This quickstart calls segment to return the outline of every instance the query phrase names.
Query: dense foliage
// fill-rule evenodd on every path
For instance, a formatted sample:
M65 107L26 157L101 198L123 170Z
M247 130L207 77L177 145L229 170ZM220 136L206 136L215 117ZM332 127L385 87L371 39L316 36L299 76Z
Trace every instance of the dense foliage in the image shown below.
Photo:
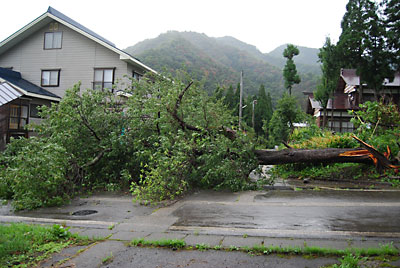
M36 207L58 204L79 189L93 189L97 187L112 189L130 185L133 193L137 199L149 201L160 201L166 199L172 199L194 188L230 189L235 191L243 189L248 185L248 175L257 165L249 135L229 129L235 121L222 102L209 97L200 87L183 76L175 79L158 76L144 79L140 82L133 81L132 86L117 94L107 91L80 91L79 85L68 91L60 103L49 108L45 106L41 114L45 119L42 124L34 127L41 136L31 139L13 140L1 158L0 196L14 199L13 203L17 209L31 209Z
M43 206L49 206L61 204L68 195L71 186L65 178L67 169L68 160L69 158L64 147L58 144L50 142L48 139L37 139L35 137L29 140L23 139L19 140L15 140L8 146L6 151L1 156L2 165L0 168L0 197L7 198L14 198L13 206L17 209L31 209Z
M372 145L381 152L386 152L388 147L395 158L399 152L400 140L400 115L398 106L392 103L385 103L381 102L367 102L360 105L360 111L353 112L354 118L351 120L357 129L356 132L359 137Z

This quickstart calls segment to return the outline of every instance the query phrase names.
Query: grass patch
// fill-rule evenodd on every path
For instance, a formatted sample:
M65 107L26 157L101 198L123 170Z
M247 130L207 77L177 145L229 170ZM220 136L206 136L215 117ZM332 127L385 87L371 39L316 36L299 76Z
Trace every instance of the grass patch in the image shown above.
M158 247L177 248L175 249L183 248L187 245L186 244L184 240L172 239L151 240L146 240L142 238L138 238L140 239L135 239L131 241L131 245L134 246L149 246Z
M114 259L114 257L111 251L110 255L109 255L102 259L102 263L103 265L110 264Z
M400 251L391 244L382 245L378 248L348 248L343 250L339 249L322 248L313 246L295 247L286 247L272 246L256 245L252 247L247 249L247 251L253 254L287 254L304 255L327 256L347 256L351 254L358 256L370 257L377 256L398 256Z
M209 249L211 248L210 245L203 243L199 244L196 244L196 249L200 251L210 250Z
M58 252L71 245L82 244L86 244L91 241L86 237L81 237L76 234L72 234L68 231L69 227L65 227L58 225L46 226L18 223L14 223L9 225L0 225L0 267L22 267L33 266L37 263L47 258L52 254Z
M283 247L275 246L255 245L251 247L239 247L232 245L226 248L219 245L212 247L207 244L196 244L195 249L200 250L215 250L238 251L246 252L257 255L272 254L310 255L315 256L333 256L338 257L347 256L351 254L355 256L368 257L383 256L398 256L400 252L392 243L382 245L378 248L356 248L336 249L324 248L313 246L307 246L306 244L302 247L299 246L295 247ZM194 249L193 247L188 247L184 240L171 239L151 240L147 240L143 238L139 238L131 241L130 246L157 247L161 247L185 249Z
M238 251L245 252L251 255L265 255L274 254L286 258L292 255L298 255L308 259L312 259L320 257L338 257L341 264L337 265L329 266L331 268L347 268L358 267L359 263L368 262L366 261L380 259L382 265L388 265L387 261L393 260L397 259L400 253L398 249L394 247L392 243L383 245L378 248L369 248L365 249L361 248L348 248L343 250L339 249L322 248L313 246L308 246L305 243L303 247L283 247L275 246L255 245L251 247L239 247L232 245L228 247L223 247L219 245L213 247L207 244L196 244L196 246L186 246L184 240L167 239L155 240L146 240L142 238L132 240L130 244L131 246L154 247L165 247L174 249L193 250L197 250L201 251L210 250Z
M356 268L360 267L359 264L360 261L366 261L366 257L362 258L359 256L351 254L344 255L343 258L339 259L340 263L340 265L335 264L331 267L334 268Z

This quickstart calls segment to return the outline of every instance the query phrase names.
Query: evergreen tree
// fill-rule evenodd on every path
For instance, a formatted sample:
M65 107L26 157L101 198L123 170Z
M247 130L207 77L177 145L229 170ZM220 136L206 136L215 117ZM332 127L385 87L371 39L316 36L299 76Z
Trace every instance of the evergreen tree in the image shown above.
M216 100L220 100L223 99L224 95L223 97L223 90L222 88L218 86L214 92L213 96Z
M385 19L384 21L387 32L387 36L388 48L390 52L390 56L391 66L395 71L400 71L400 12L400 0L385 0L383 3L384 7L384 11Z
M377 4L370 0L350 0L346 7L346 12L342 20L342 32L337 45L341 55L342 67L357 69L357 73L360 77L360 103L362 99L363 92L362 83L366 82L374 91L375 98L378 99L380 89L385 78L393 77L394 72L390 67L390 55L387 42L385 25L381 16L379 16Z
M368 1L368 10L366 10L366 14L368 25L365 31L366 37L363 47L363 64L360 66L359 71L367 85L374 90L375 99L378 101L380 97L380 92L385 78L393 79L394 73L390 67L390 54L387 45L386 30L382 19L379 17L377 5L373 2Z
M248 126L252 126L252 103L256 98L256 96L250 95L248 95L247 98L244 99L243 107L246 107L244 108L243 109L243 121L245 121Z
M263 130L263 122L269 122L272 116L272 109L271 96L266 94L264 85L261 85L259 89L258 95L256 101L257 99L257 103L255 103L254 110L254 128L255 132L259 135L262 134ZM254 103L250 103L251 106Z
M350 0L346 6L346 12L343 17L341 24L342 32L339 38L338 47L341 52L341 60L345 68L358 68L362 65L362 60L363 48L362 50L363 41L365 38L364 30L366 26L365 21L366 17L363 11L367 8L366 4L368 0Z
M291 132L293 131L295 122L298 122L303 120L305 116L298 105L296 99L285 92L283 96L278 102L277 108L274 112L271 119L269 124L270 136L270 140L272 144L279 144L283 141L287 141Z
M318 56L321 63L322 78L320 83L317 87L317 89L314 93L314 98L319 101L323 109L323 121L322 126L325 127L327 119L327 106L329 99L334 97L334 92L336 88L340 69L340 63L338 55L337 48L331 41L329 37L327 37L324 46L320 50Z
M233 110L235 107L234 92L232 85L231 84L227 90L226 95L225 93L224 103L228 108L229 109Z
M284 50L283 55L287 59L286 64L283 70L283 74L285 81L285 86L288 90L290 96L291 94L291 90L294 84L299 84L301 81L300 77L297 73L296 65L295 64L293 60L293 56L299 55L299 51L297 47L291 44L288 44L286 49Z

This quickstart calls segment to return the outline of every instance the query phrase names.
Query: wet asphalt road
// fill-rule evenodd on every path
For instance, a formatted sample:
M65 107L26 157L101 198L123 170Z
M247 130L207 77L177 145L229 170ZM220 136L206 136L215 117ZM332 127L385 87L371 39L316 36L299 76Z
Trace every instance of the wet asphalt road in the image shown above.
M21 221L39 223L65 223L72 227L72 231L91 236L110 236L107 240L76 254L80 247L68 249L62 252L42 266L46 267L56 264L60 259L71 258L63 267L296 267L319 267L323 265L337 263L337 258L321 258L308 260L301 257L282 258L275 255L269 256L252 256L239 252L219 251L209 250L205 252L187 250L183 251L128 247L126 243L135 238L144 238L150 240L165 238L184 239L189 246L207 242L211 246L220 245L227 248L233 245L238 247L258 245L299 246L306 245L324 247L345 248L349 246L362 247L375 247L394 241L394 246L400 247L400 191L316 191L312 190L294 191L274 191L256 191L233 193L203 191L192 194L167 207L142 206L132 203L131 195L111 194L94 195L88 198L77 198L68 205L54 208L45 208L29 212L12 212L9 206L0 206L0 222L12 222ZM75 211L94 210L94 214L76 216ZM102 264L102 260L111 255L113 256L111 264ZM398 261L394 265L400 265ZM71 251L68 256L67 250Z
M174 230L208 227L222 230L227 229L245 229L253 231L252 233L272 232L279 236L307 236L311 237L320 236L328 237L349 234L364 236L400 237L400 192L354 191L319 191L306 190L302 191L274 191L256 194L252 200L231 199L227 195L224 200L213 200L213 193L203 193L186 201L183 205L172 214L180 219L174 225Z

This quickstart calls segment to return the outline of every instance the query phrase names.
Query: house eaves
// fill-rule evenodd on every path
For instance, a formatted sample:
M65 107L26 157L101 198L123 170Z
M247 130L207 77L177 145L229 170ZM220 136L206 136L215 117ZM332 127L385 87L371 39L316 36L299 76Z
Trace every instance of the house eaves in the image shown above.
M360 78L357 74L355 69L341 69L341 71L340 75L343 80L346 84L346 87L357 86L361 85L360 84ZM384 79L383 86L392 87L399 87L400 85L400 73L396 72L392 81L388 79ZM365 84L363 84L363 86L368 86ZM349 88L347 91L351 90Z
M54 20L64 25L101 45L116 53L120 56L120 60L127 62L133 65L150 72L157 73L157 72L125 52L117 48L115 44L102 37L94 32L68 17L62 13L51 7L49 7L47 11L36 19L19 30L1 42L0 43L0 55L29 36L30 35L39 30Z
M0 77L0 83L6 83L16 89L23 95L36 98L49 100L52 101L56 101L58 102L62 99L59 97L54 97L31 92L27 91L16 85Z
M22 78L20 73L18 72L6 69L0 67L0 83L6 83L11 86L15 89L19 91L23 95L43 99L60 102L61 98L60 97L34 84Z
M346 84L347 85L355 86L359 86L360 84L360 79L358 75L356 74L356 70L354 69L341 69L341 71L340 75Z
M22 96L23 94L18 90L13 87L13 86L6 82L0 82L0 106L1 106L10 102Z

